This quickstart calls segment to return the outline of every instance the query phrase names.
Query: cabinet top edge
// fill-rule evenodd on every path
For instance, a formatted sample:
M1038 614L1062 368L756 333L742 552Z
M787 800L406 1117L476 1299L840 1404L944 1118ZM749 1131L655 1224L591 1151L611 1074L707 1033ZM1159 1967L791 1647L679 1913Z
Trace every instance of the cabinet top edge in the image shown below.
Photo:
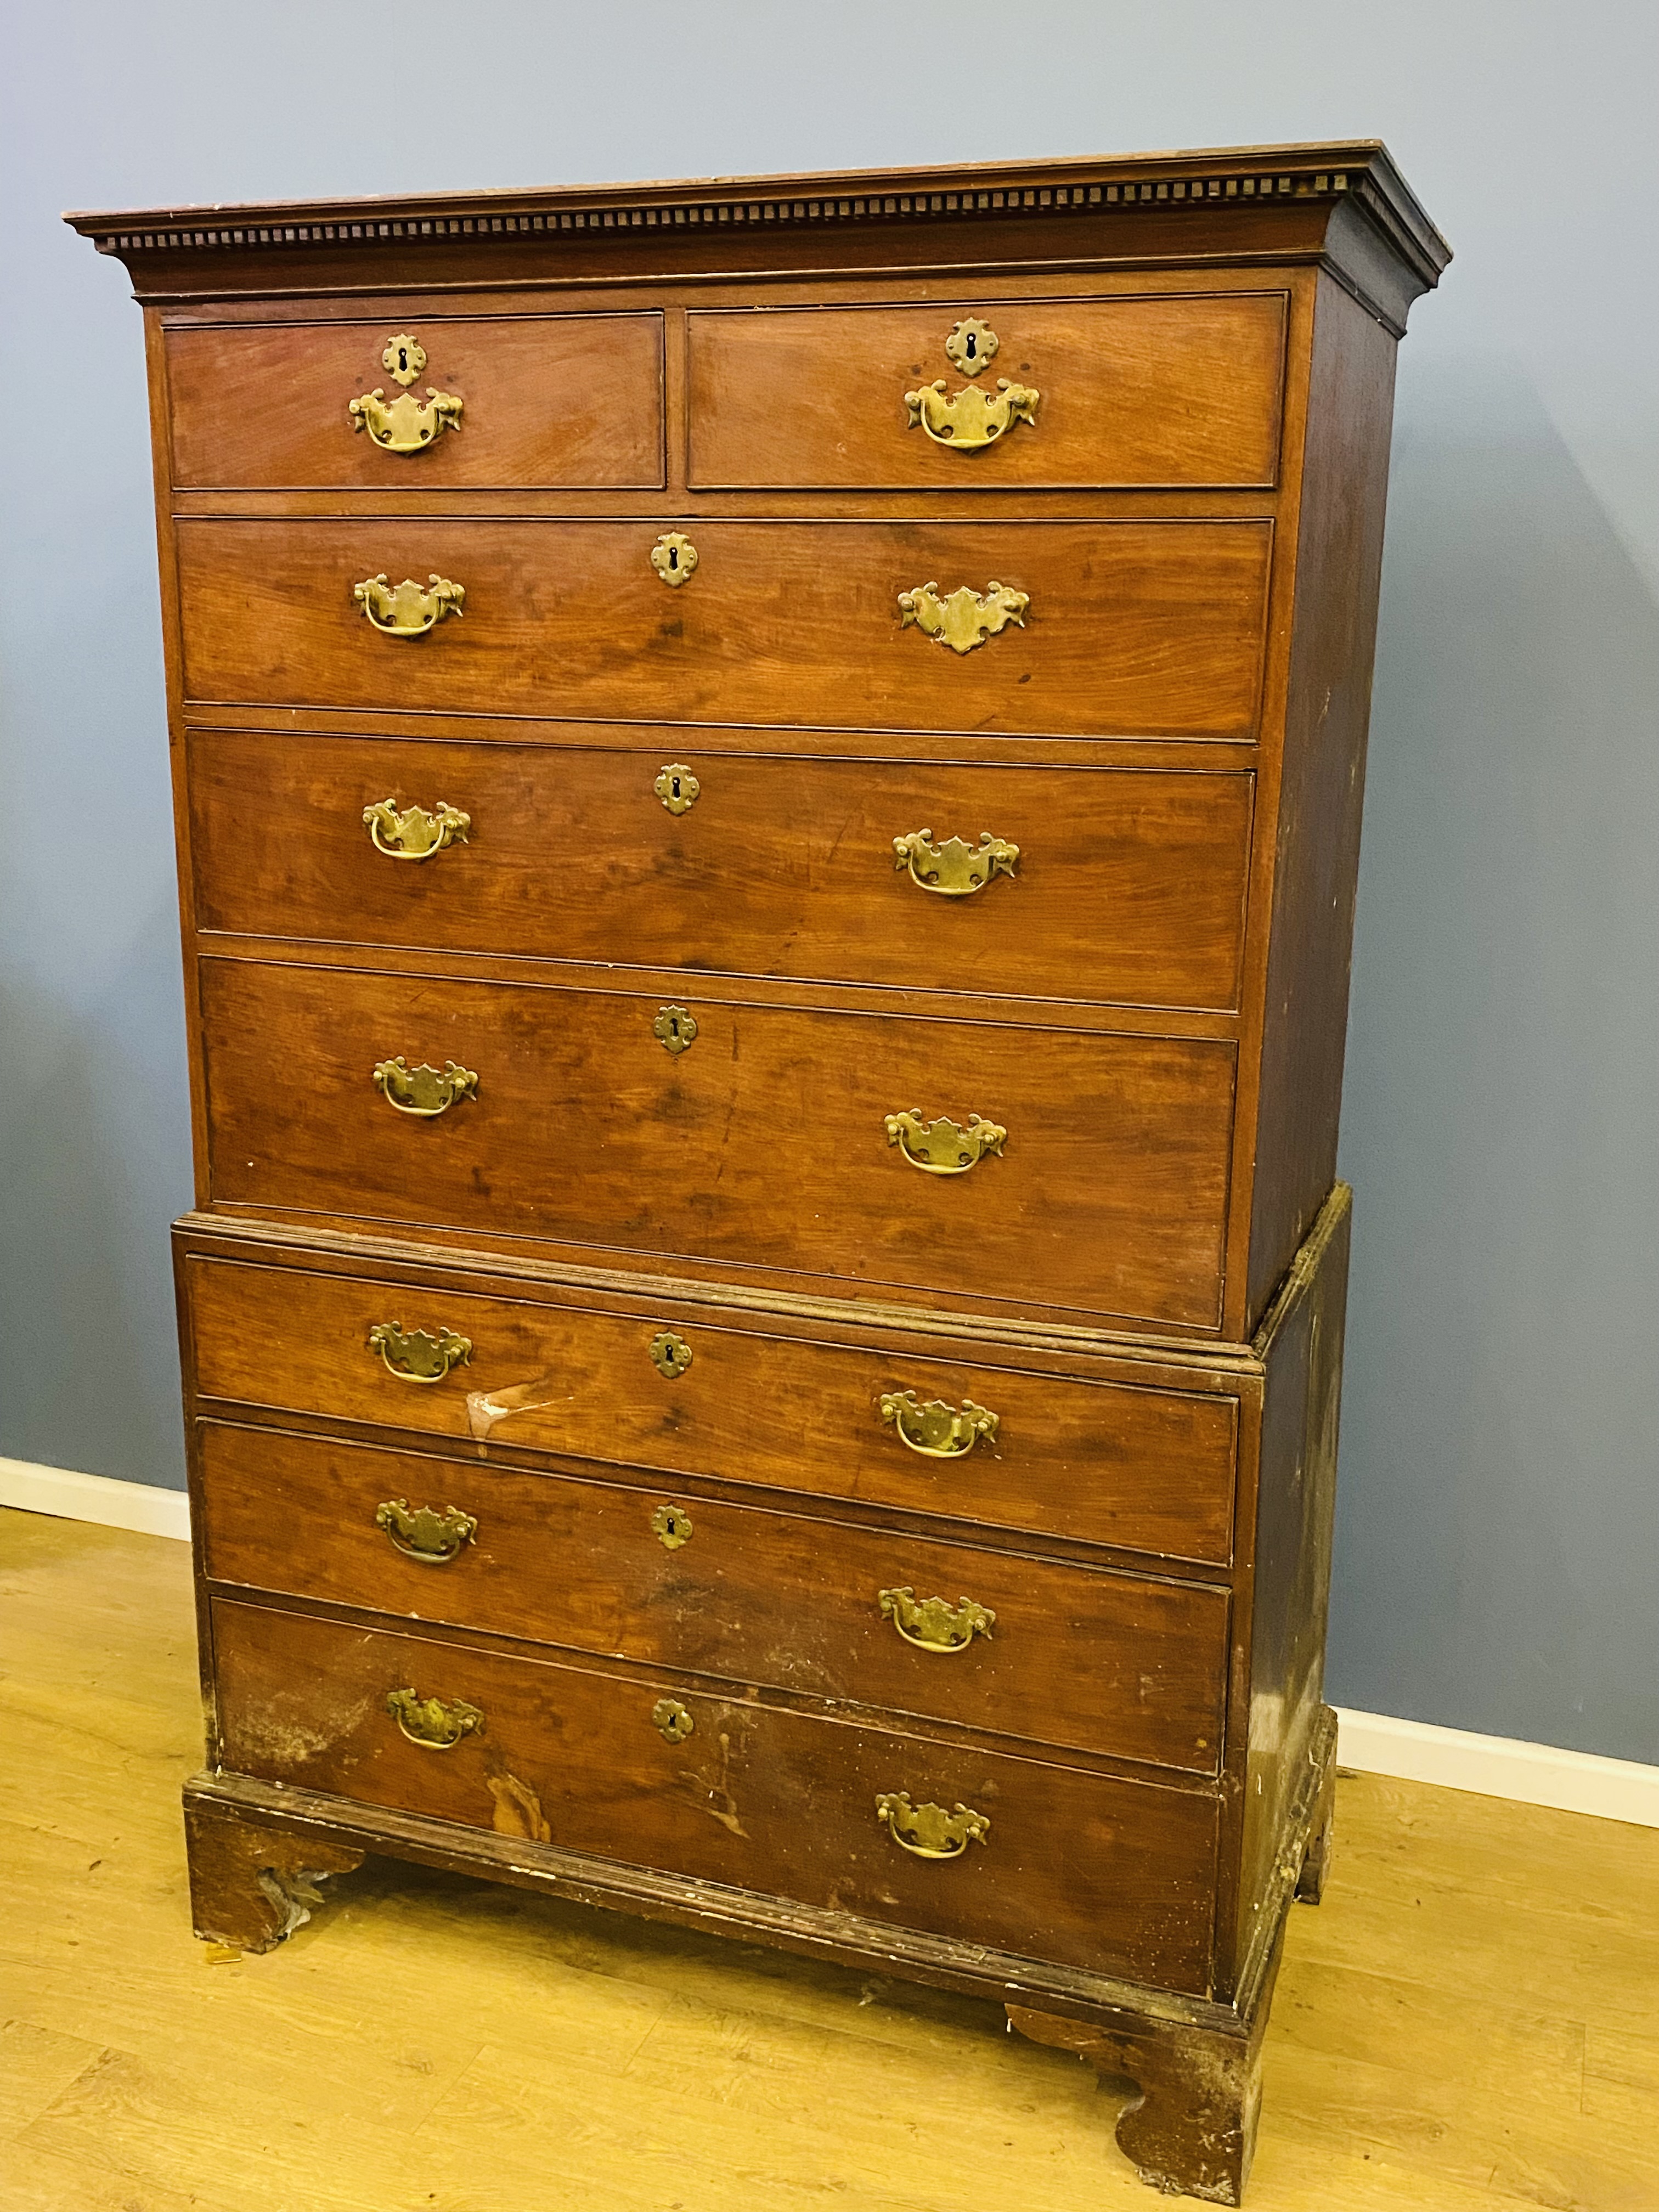
M1224 251L1227 219L1243 211L1309 201L1358 205L1423 289L1436 284L1451 252L1378 140L1044 161L621 184L67 213L63 219L103 252L125 260L157 254L427 247L457 240L572 245L592 234L647 246L658 233L883 228L903 233L916 223L1017 216L1055 222L1144 207L1185 214L1193 225L1194 250Z

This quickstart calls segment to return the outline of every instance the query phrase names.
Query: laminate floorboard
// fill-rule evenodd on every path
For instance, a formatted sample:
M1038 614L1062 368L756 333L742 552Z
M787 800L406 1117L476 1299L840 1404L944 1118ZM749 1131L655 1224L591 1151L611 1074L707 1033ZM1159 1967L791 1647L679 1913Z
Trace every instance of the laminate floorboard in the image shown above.
M6 2212L749 2212L1138 2211L1152 2202L1113 2144L1114 2094L1073 2059L1009 2035L988 2006L393 1863L371 1859L289 1943L264 1958L231 1955L191 1936L178 1785L198 1762L199 1726L186 1547L167 1540L6 1510L0 1525L0 2207ZM1659 1832L1432 1788L1346 1773L1339 1783L1336 1862L1322 1907L1295 1911L1266 2049L1266 2106L1250 2212L1659 2211Z

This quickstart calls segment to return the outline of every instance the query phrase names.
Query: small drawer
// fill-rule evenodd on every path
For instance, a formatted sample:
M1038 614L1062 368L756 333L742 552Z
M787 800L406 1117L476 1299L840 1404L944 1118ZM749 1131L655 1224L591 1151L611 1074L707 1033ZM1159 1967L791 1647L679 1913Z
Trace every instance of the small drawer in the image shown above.
M1218 1802L1213 1793L1128 1781L689 1690L671 1680L623 1676L221 1601L212 1607L216 1697L223 1765L234 1771L801 1902L1184 1991L1206 1990L1212 1942ZM951 1856L917 1856L917 1842Z
M546 1454L902 1510L1223 1566L1230 1560L1238 1407L1234 1395L1045 1374L965 1357L958 1346L895 1351L705 1322L701 1314L601 1310L522 1296L461 1291L400 1275L325 1273L189 1255L182 1267L194 1385L201 1401L343 1419L466 1442L484 1467L489 1442ZM934 1435L909 1401L962 1413L963 1425Z
M805 309L702 310L690 313L690 483L696 489L933 488L968 492L1066 488L1271 488L1277 478L1287 295L1271 291L1152 297L1020 300Z
M198 1433L204 1562L212 1578L471 1629L958 1724L982 1734L1088 1750L1207 1775L1218 1771L1227 1653L1228 1594L1223 1589L943 1544L906 1534L647 1490L204 1422Z
M176 530L185 690L192 702L635 721L1252 741L1257 731L1273 525L1264 520L877 522L695 520L689 526L695 568L672 521L182 519Z
M689 1258L971 1302L986 1297L1203 1330L1219 1321L1236 1056L1233 1042L738 1005L688 994L685 1004L612 991L488 983L211 957L198 965L212 1194L219 1201Z
M336 489L403 493L456 489L659 488L664 482L662 316L656 312L468 319L433 314L398 321L212 325L172 329L166 336L173 483L179 489Z
M894 988L1231 1011L1238 1005L1254 779L1248 774L1075 769L703 756L669 729L654 754L509 744L440 744L223 730L191 732L189 789L198 927L208 931L719 973L854 981Z

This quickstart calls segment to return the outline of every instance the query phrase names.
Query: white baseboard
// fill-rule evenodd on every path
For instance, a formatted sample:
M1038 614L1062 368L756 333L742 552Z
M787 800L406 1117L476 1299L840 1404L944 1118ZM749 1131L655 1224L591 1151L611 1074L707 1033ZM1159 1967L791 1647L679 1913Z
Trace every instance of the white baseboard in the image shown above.
M1659 1767L1525 1741L1472 1733L1389 1717L1339 1709L1339 1764L1382 1775L1659 1828Z
M1659 1767L1358 1711L1339 1709L1339 1763L1386 1776L1659 1828ZM183 1540L190 1534L188 1499L182 1492L0 1458L0 1505Z
M190 1530L188 1498L184 1492L0 1457L0 1506L188 1540Z

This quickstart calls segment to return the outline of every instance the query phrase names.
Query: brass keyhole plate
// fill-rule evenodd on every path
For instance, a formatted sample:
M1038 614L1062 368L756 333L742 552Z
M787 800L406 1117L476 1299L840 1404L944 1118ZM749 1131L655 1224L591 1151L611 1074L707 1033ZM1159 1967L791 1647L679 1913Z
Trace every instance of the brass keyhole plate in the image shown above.
M688 1009L678 1005L662 1007L653 1022L653 1034L672 1055L678 1056L689 1049L698 1034L698 1023Z
M696 802L701 792L699 778L684 763L665 764L653 782L655 793L666 811L677 817L687 812Z
M698 565L699 555L693 543L681 532L675 532L660 535L648 555L652 566L664 583L672 588L678 588L688 581Z
M672 1504L662 1504L653 1512L650 1523L653 1532L666 1550L673 1551L680 1548L691 1540L694 1531L691 1518L684 1508Z
M651 1716L653 1723L668 1743L677 1744L685 1740L694 1732L695 1723L692 1715L684 1704L676 1699L665 1698L654 1704Z
M684 1373L693 1362L693 1352L688 1342L676 1333L665 1330L653 1336L649 1346L649 1356L653 1364L665 1377L674 1379Z

